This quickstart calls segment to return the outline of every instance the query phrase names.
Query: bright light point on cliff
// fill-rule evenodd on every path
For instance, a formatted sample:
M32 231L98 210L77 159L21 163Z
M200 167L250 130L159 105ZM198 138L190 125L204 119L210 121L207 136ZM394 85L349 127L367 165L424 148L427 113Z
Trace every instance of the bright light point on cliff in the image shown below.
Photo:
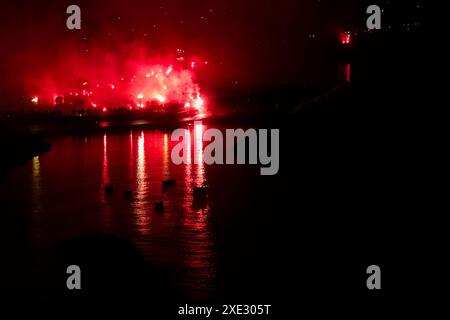
M172 66L169 66L166 71L166 75L169 75L172 71L173 70Z
M186 107L184 108L190 108L191 107L191 103L190 102L186 102L184 106Z
M34 97L30 100L35 104L37 104L39 99L38 98L37 96Z
M81 85L85 86L89 83L87 82L83 82L83 84Z
M111 89L115 90L113 89L115 89L115 85L113 84L111 84Z
M195 68L195 64L196 65L194 61L192 61L190 65L192 67L190 68Z
M146 77L149 78L150 76L150 74L146 74Z
M102 110L104 112L108 111L107 110L105 106Z
M96 108L98 106L94 103L92 103L92 107Z
M144 95L142 94L138 94L137 97L139 99L143 99L144 97Z

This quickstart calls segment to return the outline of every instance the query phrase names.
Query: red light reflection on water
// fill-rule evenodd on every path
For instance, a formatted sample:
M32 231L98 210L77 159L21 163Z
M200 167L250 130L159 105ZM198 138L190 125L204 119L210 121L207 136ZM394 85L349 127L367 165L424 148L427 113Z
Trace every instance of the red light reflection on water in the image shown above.
M38 186L32 189L33 194L41 200L35 202L33 210L46 220L53 208L65 208L64 219L59 215L50 216L51 219L62 219L70 224L58 223L46 225L33 221L36 234L45 234L46 239L58 239L61 234L77 235L86 232L108 232L128 239L137 246L146 258L156 263L179 270L180 284L194 297L202 298L210 292L215 272L213 262L213 249L214 243L209 224L210 209L208 203L203 207L194 207L192 189L196 186L206 185L206 167L203 163L203 142L202 137L205 127L201 125L190 126L185 138L191 143L187 151L189 159L194 159L186 164L178 165L173 164L170 159L171 150L176 143L171 141L169 133L153 131L136 131L123 134L104 134L97 136L90 136L83 140L66 137L57 138L52 147L52 151L40 158L33 161L30 174ZM59 172L64 172L64 178L71 182L57 187L51 181ZM165 191L162 187L162 179L176 179L176 186ZM164 201L164 212L155 212L154 201ZM113 184L113 194L105 194L104 185ZM123 193L125 189L133 190L133 198L126 198ZM82 159L73 156L82 154Z
M148 213L148 202L146 198L147 194L148 187L148 179L146 171L146 161L145 138L144 133L142 130L138 138L138 150L136 172L136 183L137 187L135 199L133 205L136 218L136 224L139 230L143 234L147 234L150 229L150 219Z
M345 82L350 82L351 80L351 64L349 63L344 66L344 74Z
M105 186L109 185L111 182L108 170L108 145L107 136L105 133L103 136L103 156L102 167L101 180L100 197L100 201L103 205L102 216L102 225L105 230L109 230L111 226L110 216L111 214L111 208L106 195L105 190Z

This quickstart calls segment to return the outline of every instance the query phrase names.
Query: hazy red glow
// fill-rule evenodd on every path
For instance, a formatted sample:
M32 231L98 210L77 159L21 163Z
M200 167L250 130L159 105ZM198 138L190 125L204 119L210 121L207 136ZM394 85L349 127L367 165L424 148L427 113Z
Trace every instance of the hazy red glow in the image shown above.
M29 101L34 105L44 108L51 108L55 106L60 106L68 110L77 109L89 109L99 107L103 112L120 107L130 110L157 108L160 112L167 105L176 104L202 112L204 107L204 99L201 95L199 86L195 79L195 71L191 64L174 58L148 58L144 49L140 46L129 48L125 46L114 53L106 52L102 49L92 49L93 53L87 57L66 51L64 56L46 69L41 69L39 74L30 74L25 80L25 86L29 94Z

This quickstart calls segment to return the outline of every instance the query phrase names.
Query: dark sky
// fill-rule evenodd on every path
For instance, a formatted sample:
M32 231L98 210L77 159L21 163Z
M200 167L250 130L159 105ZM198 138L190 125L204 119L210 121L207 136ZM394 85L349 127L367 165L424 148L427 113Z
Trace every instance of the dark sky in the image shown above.
M150 56L172 57L178 48L183 49L187 57L199 57L209 62L208 69L202 71L203 80L220 85L226 85L236 81L249 84L302 82L313 77L307 67L311 65L312 45L307 35L320 32L338 36L339 30L354 28L362 28L365 24L367 2L352 0L333 1L323 0L225 0L221 1L205 0L186 0L68 1L46 1L33 2L13 1L2 3L0 27L1 42L0 53L0 95L6 95L22 91L26 77L38 77L41 71L56 64L64 64L64 56L71 55L90 56L90 59L104 59L99 52L117 54L117 58L126 58L127 50L138 47ZM82 30L70 31L66 29L66 7L74 3L81 6ZM320 58L313 62L320 65Z

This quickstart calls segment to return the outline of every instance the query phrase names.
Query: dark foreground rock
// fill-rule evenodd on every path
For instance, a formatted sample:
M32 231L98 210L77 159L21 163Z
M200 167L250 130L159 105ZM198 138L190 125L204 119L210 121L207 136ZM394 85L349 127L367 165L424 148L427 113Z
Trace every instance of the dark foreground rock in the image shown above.
M49 151L51 147L51 143L39 136L30 134L14 135L1 132L0 141L0 148L2 156L0 158L0 178L4 176L17 166L25 164L29 160L42 153Z

